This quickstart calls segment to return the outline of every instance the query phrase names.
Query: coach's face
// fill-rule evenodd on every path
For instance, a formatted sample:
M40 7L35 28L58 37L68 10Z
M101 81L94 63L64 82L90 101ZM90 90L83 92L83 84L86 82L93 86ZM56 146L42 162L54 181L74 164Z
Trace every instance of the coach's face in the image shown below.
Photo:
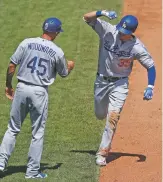
M52 41L58 36L60 32L55 32L51 35Z

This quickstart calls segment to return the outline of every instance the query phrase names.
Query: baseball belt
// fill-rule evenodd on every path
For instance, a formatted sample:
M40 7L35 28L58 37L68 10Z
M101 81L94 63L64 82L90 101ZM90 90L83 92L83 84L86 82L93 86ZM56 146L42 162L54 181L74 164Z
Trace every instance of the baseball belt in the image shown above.
M119 81L117 80L128 78L126 77L115 77L109 76L107 77L97 72L97 76L101 76L104 80L111 82L112 82Z
M31 83L21 80L18 79L18 83L19 82L23 83L27 85L38 86L46 88L49 86L43 85L38 85Z

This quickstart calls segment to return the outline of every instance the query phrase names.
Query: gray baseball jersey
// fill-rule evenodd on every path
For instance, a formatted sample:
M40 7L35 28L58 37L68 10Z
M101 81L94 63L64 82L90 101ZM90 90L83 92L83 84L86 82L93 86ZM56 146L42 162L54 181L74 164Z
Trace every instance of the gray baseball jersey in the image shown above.
M100 42L99 47L98 70L97 70L99 74L96 77L94 88L94 96L95 114L98 119L102 119L106 118L106 125L103 133L102 138L97 155L107 155L111 147L112 140L115 132L117 123L124 104L126 99L128 95L129 88L128 87L128 77L132 71L133 61L137 60L147 69L153 66L154 62L152 58L143 44L138 38L133 35L132 39L131 39L123 43L120 39L118 29L117 31L116 26L98 18L91 22L87 22L99 36ZM120 77L127 77L116 81L110 81L106 80L103 76Z
M37 175L39 171L40 167L40 162L42 154L43 146L43 141L45 128L45 124L47 119L48 111L48 88L41 86L46 86L51 84L55 81L56 73L63 77L68 75L68 71L65 57L63 51L52 42L42 38L38 37L36 38L32 38L26 39L20 43L15 53L12 55L11 60L14 64L20 65L18 71L17 78L23 82L19 82L17 85L12 104L8 129L5 134L0 148L0 165L4 167L6 166L11 155L15 147L16 137L20 131L22 125L28 113L30 113L30 115L32 126L32 138L29 150L28 157L28 161L26 175L28 177ZM24 82L31 83L26 85Z
M148 69L154 65L154 62L152 58L143 44L138 38L133 35L132 39L126 42L122 42L119 38L118 29L117 31L116 26L109 23L103 20L97 18L96 20L91 22L87 22L95 31L99 36L100 40L99 51L98 68L98 72L106 76L121 77L129 76L132 70L133 62L134 60L138 60L144 67Z
M29 38L22 41L15 52L10 59L13 63L17 65L20 64L17 76L18 79L27 82L37 85L43 86L44 85L49 85L53 83L56 77L57 72L60 76L64 77L68 75L68 72L66 60L64 56L64 54L61 48L60 48L55 44L51 41L38 37L36 38Z

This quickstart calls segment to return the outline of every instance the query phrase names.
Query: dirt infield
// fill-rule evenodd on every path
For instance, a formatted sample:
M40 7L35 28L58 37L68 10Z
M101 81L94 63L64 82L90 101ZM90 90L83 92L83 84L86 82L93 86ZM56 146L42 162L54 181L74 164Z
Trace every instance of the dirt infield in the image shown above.
M109 159L110 161L106 167L101 168L100 182L162 182L162 173L161 175L162 167L162 156L161 158L162 150L162 145L161 141L162 131L162 120L161 116L162 104L162 94L161 96L162 88L162 57L161 53L162 49L162 16L161 14L162 0L126 0L124 6L124 14L132 14L137 16L139 20L139 26L136 34L146 46L153 58L154 58L157 72L156 86L155 87L153 100L148 102L142 100L144 88L147 86L147 74L145 69L138 63L134 64L133 72L130 78L130 87L129 96L123 110L120 121L118 125L117 132L114 138L111 154Z

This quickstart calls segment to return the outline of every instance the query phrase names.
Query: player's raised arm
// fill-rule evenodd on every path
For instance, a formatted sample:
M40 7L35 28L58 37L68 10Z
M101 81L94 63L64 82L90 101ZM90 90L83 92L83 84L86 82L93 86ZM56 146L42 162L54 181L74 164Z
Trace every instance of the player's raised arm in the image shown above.
M115 11L100 10L98 11L94 11L84 14L83 19L87 22L91 22L97 19L97 17L105 16L111 20L117 18L117 15Z
M84 14L83 19L87 22L91 22L97 19L96 12L97 11L94 11Z
M95 32L100 36L98 37L102 37L105 34L107 30L109 30L113 29L113 25L106 21L100 19L97 17L105 16L111 20L112 19L117 18L117 15L115 11L111 11L101 10L103 11L99 10L101 11L94 11L87 13L83 16L83 20L90 26L92 27Z

